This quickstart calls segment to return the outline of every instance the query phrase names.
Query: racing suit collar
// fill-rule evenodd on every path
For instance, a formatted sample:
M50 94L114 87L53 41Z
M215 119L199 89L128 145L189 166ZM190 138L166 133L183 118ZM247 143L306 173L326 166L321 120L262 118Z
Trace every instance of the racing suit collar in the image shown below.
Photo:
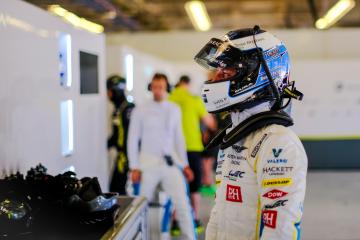
M246 109L240 112L231 112L231 113L232 128L227 130L229 130L233 129L235 127L245 120L254 115L263 112L270 111L270 104L269 102L265 102L258 105L249 109Z

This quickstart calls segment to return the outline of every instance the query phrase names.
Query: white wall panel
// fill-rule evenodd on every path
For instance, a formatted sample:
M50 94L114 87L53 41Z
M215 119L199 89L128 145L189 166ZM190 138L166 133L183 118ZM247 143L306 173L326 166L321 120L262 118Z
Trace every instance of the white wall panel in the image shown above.
M150 33L152 32L136 33L108 34L106 40L108 46L117 45L126 45L141 51L167 60L179 62L187 62L191 61L196 53L213 37L220 38L229 31L225 30L219 30L206 32L184 31L162 32ZM356 28L336 29L337 28L324 31L309 29L277 30L267 29L283 40L289 49L293 59L308 59L341 58L345 59L350 58L359 58L360 54L360 49L358 46L358 40L360 37L360 29Z
M294 128L301 135L307 137L327 137L360 136L360 127L359 123L360 115L360 84L357 72L360 67L360 59L356 60L340 60L304 60L294 61L292 69L291 78L296 81L299 90L303 91L305 95L303 102L294 101L293 113L296 124Z
M0 110L0 169L24 171L40 162L48 168L50 173L55 174L70 166L74 166L79 176L98 176L103 186L107 186L108 178L108 170L106 150L106 103L105 80L105 47L104 36L92 34L75 28L43 10L19 0L2 0L0 4L0 50L1 54L0 63ZM80 50L98 55L99 71L99 94L85 95L80 95L80 83L79 54ZM61 151L61 143L60 102L69 99L73 100L74 108L74 154L68 157L63 157ZM59 55L58 37L60 32L71 34L72 41L72 85L68 90L60 86L58 53Z

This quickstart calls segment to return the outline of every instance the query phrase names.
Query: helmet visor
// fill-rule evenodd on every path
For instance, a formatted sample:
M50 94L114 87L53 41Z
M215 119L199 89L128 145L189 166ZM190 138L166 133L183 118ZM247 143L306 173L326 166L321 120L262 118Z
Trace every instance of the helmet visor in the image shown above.
M235 67L235 60L239 59L241 55L241 51L229 44L231 42L221 40L216 38L212 38L199 52L193 59L200 65L209 70L214 70L218 68L228 68Z

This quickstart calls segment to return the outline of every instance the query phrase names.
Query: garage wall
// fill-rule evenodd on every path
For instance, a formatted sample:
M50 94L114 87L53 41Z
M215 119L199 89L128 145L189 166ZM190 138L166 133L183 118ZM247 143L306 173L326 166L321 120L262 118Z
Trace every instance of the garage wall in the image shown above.
M301 102L293 102L293 113L295 120L294 130L301 136L309 156L309 167L314 168L360 168L359 154L360 138L360 124L358 124L360 117L360 84L357 73L360 66L360 51L357 40L360 36L360 29L334 29L323 31L308 29L297 29L295 30L276 30L272 31L285 42L289 50L292 62L291 69L291 78L297 82L298 89L304 92L306 98ZM206 73L191 59L211 37L221 37L228 30L221 30L202 33L189 31L160 33L112 34L107 35L107 58L113 60L112 64L121 64L123 57L113 58L120 55L112 50L124 48L131 49L138 52L138 69L142 69L141 55L147 55L162 61L170 72L172 77L178 77L180 72L189 74L195 81L194 93L198 93L202 82L206 77ZM145 83L143 78L134 78L136 89L142 88ZM124 73L124 70L113 65L112 72ZM142 95L136 95L138 100L142 101Z
M0 63L0 164L0 170L3 175L12 171L19 170L23 172L41 162L47 167L50 173L55 174L73 166L80 177L85 176L98 176L103 187L107 187L108 178L107 174L108 168L106 150L106 102L105 79L105 40L104 35L97 35L75 28L43 10L19 0L2 0L0 4L0 50L1 54ZM79 50L98 55L99 94L80 95ZM74 150L73 154L67 157L62 155L61 140L60 102L66 100L72 100L74 108ZM72 86L66 89L60 85L59 70L59 37L62 32L71 35Z
M285 42L289 50L292 59L355 59L360 59L360 48L357 47L360 34L359 28L353 28L339 29L333 28L325 31L321 31L313 29L301 29L287 30L267 29ZM134 33L112 34L107 34L106 41L107 45L126 45L141 51L167 60L179 62L187 62L191 61L196 53L213 37L221 38L228 30L216 30L207 32L183 31L161 32L156 33L146 32Z

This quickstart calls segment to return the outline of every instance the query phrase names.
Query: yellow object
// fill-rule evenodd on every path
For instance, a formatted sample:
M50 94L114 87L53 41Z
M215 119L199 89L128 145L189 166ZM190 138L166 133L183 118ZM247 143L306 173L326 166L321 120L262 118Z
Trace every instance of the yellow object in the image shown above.
M58 5L51 5L48 7L48 11L56 15L61 17L66 21L73 25L73 26L81 28L93 33L97 33L98 34L103 32L105 28L101 25L90 21L80 17Z
M257 217L256 228L256 232L259 234L256 234L256 240L259 240L260 238L260 224L261 226L260 222L262 221L261 216L262 215L261 208L261 203L260 199L261 199L260 195L258 196L257 211Z
M318 29L326 29L330 27L334 24L344 16L352 9L354 8L356 3L355 0L339 0L324 16L316 21L315 26Z
M266 188L267 187L284 186L288 186L292 184L292 179L290 178L278 178L276 179L263 180L262 183L262 187Z
M206 31L210 30L212 24L211 23L210 18L206 9L204 2L200 1L189 1L185 3L185 9L194 27L197 31Z
M118 155L117 164L118 170L120 173L124 173L125 171L126 161L127 163L126 158L126 157L124 153L122 152L121 151Z
M169 100L177 104L181 108L182 116L182 123L183 131L185 139L187 151L191 151L198 152L203 151L204 147L202 141L201 133L200 128L200 124L201 118L208 114L206 110L205 106L200 97L191 95L185 88L181 87L176 87L169 96Z

